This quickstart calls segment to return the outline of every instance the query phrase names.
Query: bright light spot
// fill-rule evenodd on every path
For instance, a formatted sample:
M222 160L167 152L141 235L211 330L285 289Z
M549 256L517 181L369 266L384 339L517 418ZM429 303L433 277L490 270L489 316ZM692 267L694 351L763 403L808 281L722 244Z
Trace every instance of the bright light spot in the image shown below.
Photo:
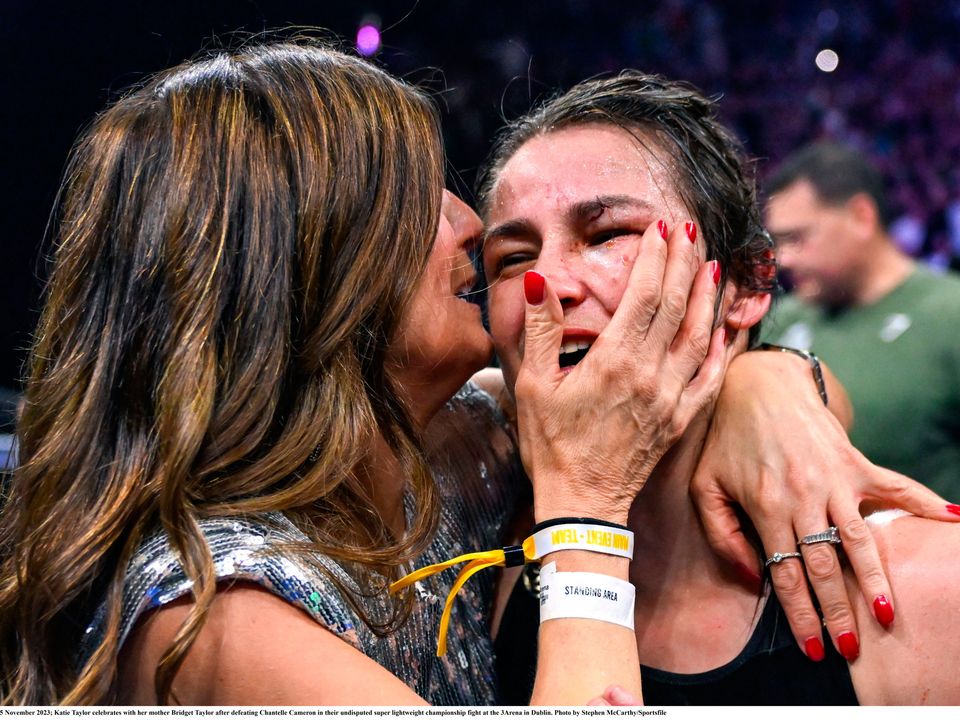
M372 56L380 49L381 43L381 38L379 30L376 26L368 24L360 27L357 33L356 42L356 46L359 53L364 56Z
M830 49L822 49L817 55L815 61L817 68L822 71L829 73L835 71L839 63L839 58L836 52Z

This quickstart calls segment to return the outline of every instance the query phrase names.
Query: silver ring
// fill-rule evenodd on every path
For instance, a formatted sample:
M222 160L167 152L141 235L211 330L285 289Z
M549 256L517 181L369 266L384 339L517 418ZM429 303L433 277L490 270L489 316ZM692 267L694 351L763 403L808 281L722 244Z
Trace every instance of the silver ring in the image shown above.
M831 525L827 530L805 536L798 541L798 545L809 545L826 542L834 545L838 545L842 543L837 527Z
M765 561L765 567L768 567L773 564L777 564L786 559L795 558L803 558L800 552L792 552L782 553L776 552Z

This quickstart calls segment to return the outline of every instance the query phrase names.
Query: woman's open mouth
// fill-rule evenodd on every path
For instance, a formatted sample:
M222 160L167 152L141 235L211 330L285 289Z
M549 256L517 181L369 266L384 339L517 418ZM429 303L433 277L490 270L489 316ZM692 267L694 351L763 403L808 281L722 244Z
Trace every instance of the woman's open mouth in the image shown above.
M586 355L593 343L593 340L581 339L576 340L568 340L561 345L559 359L559 364L561 368L573 367L579 363Z

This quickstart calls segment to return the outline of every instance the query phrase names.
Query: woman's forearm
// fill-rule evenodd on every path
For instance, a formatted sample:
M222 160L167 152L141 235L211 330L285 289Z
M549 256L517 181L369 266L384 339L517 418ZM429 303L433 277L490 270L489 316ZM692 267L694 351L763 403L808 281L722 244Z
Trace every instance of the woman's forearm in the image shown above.
M539 634L537 675L530 704L569 705L584 705L612 684L617 684L641 698L640 670L635 633L632 629L601 620L574 618L558 618L541 623ZM564 551L551 554L544 559L545 563L556 562L558 572L582 572L595 573L624 581L628 578L629 560L583 551ZM551 592L565 594L566 587L551 587Z

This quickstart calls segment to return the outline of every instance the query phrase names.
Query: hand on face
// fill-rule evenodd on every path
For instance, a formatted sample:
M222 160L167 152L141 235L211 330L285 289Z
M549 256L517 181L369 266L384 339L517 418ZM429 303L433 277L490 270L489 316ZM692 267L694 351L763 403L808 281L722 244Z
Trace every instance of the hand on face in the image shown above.
M653 467L694 417L715 395L723 373L724 347L718 332L711 341L717 273L714 264L703 265L695 228L672 186L667 165L623 130L607 126L585 126L551 133L528 142L504 167L494 192L485 257L490 289L491 326L508 382L516 381L521 449L535 488L537 518L593 512L599 517L622 520ZM530 269L546 277L541 303L523 303L522 277Z

